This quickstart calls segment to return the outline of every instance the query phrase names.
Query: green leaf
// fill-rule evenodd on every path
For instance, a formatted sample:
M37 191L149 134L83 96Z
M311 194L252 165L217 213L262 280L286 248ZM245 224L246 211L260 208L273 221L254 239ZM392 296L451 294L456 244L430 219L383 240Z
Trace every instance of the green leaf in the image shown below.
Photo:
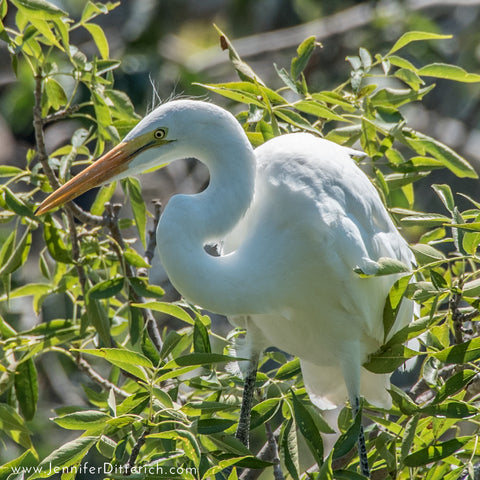
M402 223L408 226L412 226L419 225L427 227L442 226L447 223L451 222L450 218L440 214L430 213L420 213L413 215L409 215L401 219Z
M380 276L411 272L411 268L400 261L392 258L386 257L381 257L376 263L374 273L364 272L361 267L355 267L354 271L360 275L368 277L371 276Z
M7 165L4 165L0 166L0 178L5 177L12 177L26 173L21 169L17 167Z
M238 409L237 405L233 404L220 402L210 401L193 401L188 403L182 407L182 411L183 411L190 415L198 415L198 411L205 413L221 412L231 410Z
M420 86L424 85L425 82L412 70L408 69L401 68L394 73L394 76L400 79L415 91L419 90Z
M282 380L287 380L301 373L300 359L296 356L294 359L282 365L277 371L275 375L275 379Z
M371 55L368 50L362 47L359 50L359 57L361 61L363 70L367 72L371 69L372 63L372 59Z
M123 92L118 90L109 89L105 91L106 96L112 101L115 116L128 122L132 122L136 123L137 116L134 111L134 107L130 99L127 94Z
M214 24L214 26L218 33L220 37L220 45L223 50L228 50L229 58L237 73L241 80L249 81L263 85L263 81L258 77L248 64L243 61L235 49L227 36Z
M142 197L141 187L139 181L136 179L131 177L122 181L122 186L125 186L129 196L134 217L140 239L144 248L146 248L146 221L147 212L145 204Z
M229 428L237 422L235 420L216 418L209 418L207 419L199 419L197 423L197 430L199 434L205 435L209 435L213 433L221 432Z
M143 315L141 309L134 307L128 308L128 316L130 337L132 345L136 345L136 344L141 337L144 326Z
M296 108L296 109L304 113L310 114L327 120L332 120L344 122L348 122L350 121L341 116L337 114L331 109L317 102L310 100L301 100L292 105Z
M120 292L123 287L124 283L124 277L115 277L108 280L106 280L97 284L89 290L88 295L89 293L90 298L96 299L100 299L109 298L113 297Z
M86 300L86 307L84 320L88 320L88 324L92 325L95 329L104 345L111 345L110 328L110 320L104 306L98 300L87 295ZM82 330L84 329L84 325L82 325Z
M35 215L31 207L26 204L19 196L14 194L10 189L6 187L2 187L3 191L3 195L7 207L21 217L25 217L29 218L33 220L38 220Z
M396 42L387 55L388 56L404 47L410 43L417 41L434 40L447 39L452 38L452 35L445 35L437 34L429 32L411 31L406 33L399 38Z
M402 464L406 456L408 456L411 447L412 447L415 437L417 427L419 420L419 415L415 413L408 421L405 428L401 444L401 450L400 457Z
M462 294L463 292L463 296L469 297L473 297L480 296L480 278L477 278L477 279L467 282L464 284Z
M388 337L391 329L395 323L401 304L403 298L412 275L406 275L397 280L392 286L390 290L384 306L383 315L384 339L385 341Z
M1 402L0 407L0 431L8 435L12 440L26 449L32 448L32 445L30 437L30 433L23 418L9 405Z
M448 227L449 226L455 229L459 229L468 231L473 232L480 232L480 222L472 222L468 223L449 223Z
M44 86L47 97L50 105L54 110L58 110L63 106L67 104L68 100L67 96L62 86L54 79L50 77L47 77L44 82Z
M440 198L447 209L451 212L453 212L455 207L455 203L451 189L449 185L445 184L434 184L430 187L432 187Z
M4 251L3 246L0 255L2 262L0 269L0 277L2 276L11 274L24 264L27 259L29 253L32 240L32 237L30 229L26 229L18 243L14 246L17 231L12 232L11 241L9 236L7 247Z
M430 85L419 90L407 89L403 89L383 88L375 92L376 93L369 98L373 106L388 106L397 108L405 104L420 100L436 86L434 85Z
M220 86L216 85L200 84L199 85L213 92L235 101L241 103L255 105L262 108L266 107L265 103L264 103L259 99L258 94L251 93L247 90ZM240 82L242 85L249 82Z
M318 131L301 115L293 111L286 108L275 108L274 111L275 116L291 125L318 135Z
M410 358L417 356L419 353L401 344L390 344L390 342L387 344L382 346L379 350L368 357L368 361L363 364L366 369L374 373L380 374L391 373L401 366L404 362Z
M351 112L355 112L355 107L339 93L327 91L320 92L311 94L311 97L316 100L329 104L340 107L346 111Z
M389 392L392 397L393 402L400 410L400 411L406 415L411 416L415 414L419 411L419 407L412 401L408 395L399 388L392 384Z
M431 353L432 356L447 364L464 364L480 359L480 337L478 337L463 343L449 347L439 352Z
M91 35L103 59L108 59L109 55L109 47L107 39L103 30L99 25L91 23L83 23L83 27L87 29Z
M194 353L211 353L211 348L207 326L204 324L199 316L196 316L194 326L193 341Z
M105 202L106 203L110 201L114 193L116 188L117 182L112 182L108 184L101 187L96 196L95 200L90 209L91 215L102 215L104 211Z
M37 372L32 359L31 358L18 364L16 369L14 381L16 397L19 403L20 410L24 418L28 421L32 420L36 411L38 396L38 387Z
M355 416L354 420L346 431L338 437L333 448L333 452L332 457L334 459L340 458L347 454L355 445L358 440L360 432L362 413L360 409Z
M451 80L459 82L472 83L480 82L480 74L469 73L459 66L440 63L434 63L423 67L418 70L418 74L421 76L433 77Z
M40 473L34 473L34 475L28 478L31 480L38 478L45 478L51 470L53 473L56 468L62 469L73 465L80 462L82 459L95 444L98 441L99 437L95 436L84 436L64 444L59 448L54 451L43 460L38 466L42 468Z
M446 258L444 254L430 245L421 243L409 246L414 253L417 260L420 265L427 265L430 263L435 262L439 260L445 260Z
M76 351L103 358L109 362L122 368L124 364L128 364L134 366L153 368L153 364L146 356L134 351L121 348L102 348L98 349L73 349Z
M184 309L177 305L171 303L155 301L151 301L153 302L137 303L131 305L140 308L146 308L155 311L161 312L165 314L170 315L183 321L191 325L194 325L194 321L192 318Z
M280 407L281 403L281 399L277 398L271 398L263 401L253 407L251 411L251 422L250 429L252 430L263 424L271 419L276 413Z
M193 353L178 357L165 364L162 368L167 369L174 368L179 366L181 367L199 365L208 365L214 363L226 363L234 361L243 360L248 360L248 359L213 353Z
M459 437L429 446L421 449L407 456L404 460L404 464L409 467L417 467L433 463L450 456L462 448L472 437L467 436Z
M58 262L69 264L73 263L70 251L65 244L59 231L53 219L50 215L47 215L44 224L44 241L52 258Z
M294 412L295 420L308 446L318 465L323 464L323 441L318 429L309 411L297 397L292 389L291 393Z
M151 266L147 261L132 248L128 247L124 250L123 255L126 261L131 265L138 268L150 268Z
M316 42L315 35L307 38L301 43L297 49L298 56L293 58L291 62L291 75L292 79L296 79L303 71L307 65L310 58L315 48Z
M59 8L52 3L45 0L12 0L12 4L13 3L26 14L45 20L55 19L59 17L68 16L68 14L64 11Z
M59 417L53 418L54 422L61 426L63 428L71 430L87 430L98 429L100 426L100 432L107 426L106 422L112 418L111 416L103 412L96 410L84 410L71 413Z
M417 132L412 136L404 136L405 141L420 154L424 155L425 152L431 155L460 178L478 178L477 174L471 165L461 156L450 148L439 141L426 135Z
M173 430L150 434L146 438L162 438L174 440L179 441L186 455L197 467L199 464L201 454L199 445L198 445L197 441L192 433L186 430L180 429Z
M13 474L14 471L21 472L23 468L26 473L29 466L31 471L33 471L34 467L38 465L38 458L37 454L33 448L24 452L16 458L0 466L0 480L11 480L23 478L21 477L15 477Z
M143 297L152 298L156 298L158 299L164 296L165 292L160 286L154 285L150 285L147 279L142 277L129 277L129 281L136 294Z
M170 330L164 340L161 352L160 353L160 357L162 360L166 358L184 338L184 335L180 335L174 330Z
M427 415L435 417L440 417L460 419L468 418L477 415L479 412L478 408L473 405L470 405L467 403L459 401L449 401L439 404L429 405L420 409L421 412Z
M291 418L282 424L280 439L280 445L285 465L289 473L294 480L299 480L298 470L299 471L298 445L296 431L293 419Z

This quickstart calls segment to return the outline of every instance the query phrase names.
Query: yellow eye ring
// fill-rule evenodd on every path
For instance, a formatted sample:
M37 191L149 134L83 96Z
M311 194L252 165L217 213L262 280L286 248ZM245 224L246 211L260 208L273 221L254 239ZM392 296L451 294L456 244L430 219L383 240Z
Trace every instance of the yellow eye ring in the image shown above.
M154 131L154 137L158 140L160 140L166 137L167 133L167 130L164 128L160 128Z

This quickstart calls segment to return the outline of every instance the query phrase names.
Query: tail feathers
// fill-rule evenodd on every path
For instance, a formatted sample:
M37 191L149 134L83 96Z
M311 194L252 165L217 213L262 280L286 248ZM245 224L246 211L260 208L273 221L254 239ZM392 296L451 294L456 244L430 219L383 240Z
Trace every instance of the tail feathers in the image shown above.
M344 404L348 398L347 390L343 378L342 370L338 367L332 367L318 366L306 361L301 360L301 367L305 386L311 400L314 405L323 410L330 410ZM387 409L391 407L391 399L387 390L390 386L389 375L374 374L362 368L361 375L361 395L365 397L370 403L376 406Z

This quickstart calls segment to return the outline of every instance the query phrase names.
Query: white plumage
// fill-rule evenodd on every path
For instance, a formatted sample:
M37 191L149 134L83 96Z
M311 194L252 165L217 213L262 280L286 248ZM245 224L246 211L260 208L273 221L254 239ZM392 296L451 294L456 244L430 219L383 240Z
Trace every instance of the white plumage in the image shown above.
M388 376L371 374L361 366L384 342L382 315L387 295L398 275L361 278L353 271L356 266L372 274L380 257L390 257L412 266L413 257L405 241L394 226L373 185L351 158L356 152L310 134L296 133L277 137L253 150L242 127L231 114L212 104L190 100L175 100L159 107L143 119L126 137L123 142L48 198L40 208L42 213L97 185L182 158L195 157L206 164L210 172L210 185L197 195L175 195L167 204L158 226L157 239L160 258L172 283L186 299L212 312L227 315L232 324L247 327L247 343L243 349L253 356L270 344L300 358L305 385L313 402L322 408L331 408L344 402L348 396L356 412L361 393L373 404L389 406ZM412 319L414 303L405 299L390 336ZM210 256L203 247L213 241L223 244L223 256ZM362 452L362 472L368 476L368 461Z

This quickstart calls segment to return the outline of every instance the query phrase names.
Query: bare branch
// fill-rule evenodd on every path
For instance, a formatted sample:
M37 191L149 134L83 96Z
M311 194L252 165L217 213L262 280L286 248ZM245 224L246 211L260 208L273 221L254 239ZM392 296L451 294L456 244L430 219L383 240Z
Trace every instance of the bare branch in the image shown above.
M76 358L76 362L80 370L87 374L92 380L103 388L107 390L113 390L117 394L121 396L127 398L130 394L123 390L103 377L91 367L91 365L85 360L79 356Z

